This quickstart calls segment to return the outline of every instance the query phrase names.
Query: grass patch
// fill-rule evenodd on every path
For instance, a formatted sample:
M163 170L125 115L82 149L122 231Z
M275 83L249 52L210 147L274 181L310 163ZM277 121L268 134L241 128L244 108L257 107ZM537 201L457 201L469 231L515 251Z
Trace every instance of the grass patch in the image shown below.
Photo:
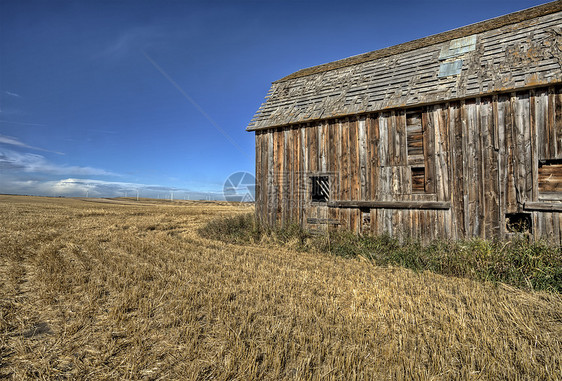
M381 266L400 266L417 271L428 270L441 275L461 277L483 281L500 282L528 290L543 290L562 294L562 249L542 241L531 242L523 237L504 242L496 242L478 239L455 241L437 240L428 245L423 245L417 240L410 239L402 241L388 236L366 236L362 237L350 232L331 232L329 236L318 236L305 231L295 224L277 229L271 229L259 225L252 214L244 214L212 221L198 230L202 237L216 239L230 243L259 243L287 245L296 250L309 252L314 251L326 252L346 258L364 257Z

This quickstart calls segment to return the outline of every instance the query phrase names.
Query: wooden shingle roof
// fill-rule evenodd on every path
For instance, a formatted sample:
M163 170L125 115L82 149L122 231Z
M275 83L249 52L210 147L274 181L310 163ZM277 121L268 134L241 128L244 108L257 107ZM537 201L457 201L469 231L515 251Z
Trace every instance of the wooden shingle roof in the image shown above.
M248 126L249 131L336 117L433 103L562 82L562 0L525 10L391 47L298 71L273 83L263 103Z

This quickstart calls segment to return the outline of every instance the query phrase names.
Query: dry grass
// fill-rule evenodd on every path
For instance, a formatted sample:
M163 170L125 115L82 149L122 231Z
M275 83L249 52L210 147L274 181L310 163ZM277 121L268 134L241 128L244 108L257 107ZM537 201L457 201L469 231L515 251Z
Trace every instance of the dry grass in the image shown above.
M248 212L228 205L189 202L179 203L134 202L130 200L97 203L80 200L0 196L0 377L17 379L460 379L562 379L562 301L559 294L531 293L512 288L396 268L375 267L367 261L253 245L232 245L198 236L197 229L205 222L217 216Z

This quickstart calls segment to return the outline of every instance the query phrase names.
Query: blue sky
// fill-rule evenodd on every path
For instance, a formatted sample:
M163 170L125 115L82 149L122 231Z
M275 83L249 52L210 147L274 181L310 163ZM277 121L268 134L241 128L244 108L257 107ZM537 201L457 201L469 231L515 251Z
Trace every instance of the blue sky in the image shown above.
M0 193L58 196L91 196L110 197L136 194L137 188L145 197L168 197L173 189L176 198L220 197L225 180L235 171L254 172L254 135L244 130L267 93L271 82L300 69L401 43L537 5L545 1L497 0L461 2L447 1L267 1L155 1L48 1L0 0Z

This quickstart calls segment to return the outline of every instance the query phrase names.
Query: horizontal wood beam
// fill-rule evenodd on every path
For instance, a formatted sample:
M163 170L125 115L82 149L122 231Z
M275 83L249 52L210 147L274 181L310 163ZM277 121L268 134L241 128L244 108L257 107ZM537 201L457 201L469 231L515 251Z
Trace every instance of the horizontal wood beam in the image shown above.
M562 201L562 193L560 192L539 192L538 200L543 202L546 201Z
M341 223L339 220L326 218L308 218L307 221L308 224L323 224L340 225Z
M331 201L327 203L328 207L337 208L371 208L394 209L424 209L443 210L447 210L451 208L451 202L435 201L361 201L357 201Z
M562 212L562 203L537 202L526 202L524 205L524 210L537 211L543 211Z

